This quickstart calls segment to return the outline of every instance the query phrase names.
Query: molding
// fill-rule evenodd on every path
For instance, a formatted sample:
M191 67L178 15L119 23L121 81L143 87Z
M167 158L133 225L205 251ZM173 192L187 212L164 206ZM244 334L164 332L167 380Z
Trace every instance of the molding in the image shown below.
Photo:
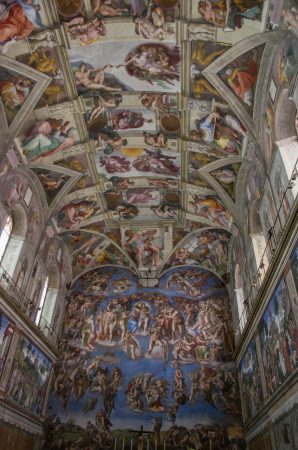
M50 77L20 62L6 56L0 54L0 66L19 75L30 79L31 80L35 81L35 84L19 111L18 111L11 124L6 126L2 125L7 123L3 105L1 105L0 117L2 126L0 130L2 136L6 134L10 136L15 136L16 133L19 133L25 122L25 120L32 111L45 90L52 81ZM7 130L4 131L4 126Z
M255 130L255 126L252 115L245 108L237 97L230 88L228 88L218 75L218 72L223 69L229 64L243 54L255 48L260 45L264 44L265 46L261 59L260 66L263 66L264 57L267 44L269 42L270 52L272 52L272 48L281 37L286 36L289 32L279 31L272 33L260 33L252 36L236 44L229 49L206 68L202 72L210 83L211 83L222 96L231 108L244 124L247 128L256 143L258 143L258 139ZM257 97L258 87L256 85L255 98Z
M42 194L47 205L47 213L46 218L49 220L50 216L62 199L62 197L66 196L69 192L75 185L83 175L73 170L62 167L57 165L49 164L35 163L37 164L28 164L27 168L30 169L30 175L36 179L36 183L40 183L41 189ZM65 184L58 192L58 193L51 202L52 203L48 204L45 191L37 175L32 169L43 169L52 172L64 174L70 176L70 178Z
M11 318L12 322L14 322L21 332L39 348L43 352L54 362L58 357L58 349L49 341L47 339L39 329L22 311L7 295L4 289L0 285L0 307L3 312Z
M297 404L298 406L298 391L294 396L283 405L279 410L272 414L271 419L273 423L277 422L280 419L286 414L290 412Z
M286 265L291 252L296 242L298 231L298 196L296 199L284 229L281 234L281 238L277 246L275 253L271 260L262 284L259 289L258 294L255 298L251 312L244 329L236 346L234 354L235 360L239 363L250 341L265 310L270 300L273 291Z
M245 430L246 438L250 439L260 433L260 429L264 428L269 422L271 423L273 419L275 423L283 415L292 409L296 405L298 404L298 373L296 369L296 372L284 385L279 388L256 415L256 416L249 420L249 421L245 426ZM282 406L278 407L278 402L280 402Z
M30 416L22 412L17 410L16 408L9 405L0 400L0 418L5 422L15 426L30 433L37 435L42 435L42 422L38 419Z

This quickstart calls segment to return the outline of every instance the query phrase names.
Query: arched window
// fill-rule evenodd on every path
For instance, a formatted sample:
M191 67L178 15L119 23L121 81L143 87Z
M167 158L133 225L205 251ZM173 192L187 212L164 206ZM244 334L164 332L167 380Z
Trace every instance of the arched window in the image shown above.
M54 320L55 312L57 308L57 300L59 292L60 277L59 268L53 265L49 268L49 272L47 290L43 303L41 301L39 307L41 308L37 317L39 326L47 337L53 335L53 324Z
M47 276L43 287L41 296L40 297L36 315L35 320L35 324L37 325L39 324L46 297L47 294L49 281L49 277Z
M242 279L241 269L239 264L237 263L235 267L234 275L234 279L235 287L234 289L236 297L237 307L238 319L240 322L241 332L246 322L246 317L244 317L245 302L244 295Z
M26 238L27 228L27 214L25 210L20 204L15 205L5 225L4 229L1 234L1 257L0 261L1 265L8 275L12 278L14 277L15 271L21 254L22 248Z
M1 263L6 249L10 239L13 227L13 223L12 218L10 215L6 218L6 221L3 229L0 235L0 263Z

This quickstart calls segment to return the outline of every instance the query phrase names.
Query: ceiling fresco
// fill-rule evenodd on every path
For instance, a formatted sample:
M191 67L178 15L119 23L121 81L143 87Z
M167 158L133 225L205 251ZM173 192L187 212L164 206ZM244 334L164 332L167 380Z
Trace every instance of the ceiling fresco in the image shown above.
M144 426L151 430L153 422L162 418L169 443L183 446L183 436L193 448L243 449L236 370L232 361L233 337L227 289L230 237L236 230L241 241L251 233L249 215L240 213L259 200L263 182L263 167L270 167L275 149L275 141L284 137L280 130L295 127L287 115L280 118L282 90L292 82L297 61L297 9L293 0L285 0L279 19L274 17L270 0L235 0L224 2L203 0L0 0L0 112L1 152L8 155L0 169L0 180L6 184L0 195L8 208L27 195L28 178L41 193L42 203L28 202L29 220L27 233L32 242L39 239L39 219L53 236L58 235L67 245L70 255L73 283L66 316L61 349L63 354L56 368L50 407L64 422L73 417L82 433L86 448L109 448L110 430ZM270 72L270 89L264 89L263 80ZM218 447L208 444L212 432ZM262 32L279 27L279 32ZM181 427L178 439L175 427ZM95 441L89 437L92 428Z

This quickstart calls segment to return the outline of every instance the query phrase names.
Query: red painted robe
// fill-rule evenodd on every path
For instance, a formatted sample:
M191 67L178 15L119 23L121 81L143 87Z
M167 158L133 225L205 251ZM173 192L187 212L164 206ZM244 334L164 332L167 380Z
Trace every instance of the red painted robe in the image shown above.
M30 22L25 13L23 9L20 5L16 4L11 7L8 13L0 22L0 43L2 44L10 40L14 39L19 40L29 36L32 32L34 28L34 24Z

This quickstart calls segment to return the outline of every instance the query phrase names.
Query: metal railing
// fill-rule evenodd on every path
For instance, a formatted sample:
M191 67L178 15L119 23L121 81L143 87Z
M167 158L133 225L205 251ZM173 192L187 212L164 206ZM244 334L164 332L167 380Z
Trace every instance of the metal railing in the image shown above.
M268 231L268 235L266 240L266 244L258 267L252 280L252 283L244 302L244 307L235 330L235 339L238 341L243 331L255 304L255 300L264 280L266 274L271 267L271 263L280 240L284 229L287 224L287 219L292 211L291 207L286 217L284 210L283 212L283 219L282 221L281 211L285 200L289 190L292 190L298 180L298 159L297 159L290 178L289 178L287 186L282 196L278 210L272 226Z
M10 276L0 263L0 288L2 288L11 301L31 322L34 327L40 331L51 344L55 345L57 341L58 336L55 330L48 322L45 317L41 314L38 326L35 322L35 318L38 310L38 308L33 302L17 284L14 279Z
M185 450L189 447L182 445L174 445L171 441L167 441L165 437L159 440L155 439L154 433L150 432L144 432L142 438L140 432L132 432L140 437L130 438L113 438L113 447L109 447L114 450L137 450L141 449L146 450Z

